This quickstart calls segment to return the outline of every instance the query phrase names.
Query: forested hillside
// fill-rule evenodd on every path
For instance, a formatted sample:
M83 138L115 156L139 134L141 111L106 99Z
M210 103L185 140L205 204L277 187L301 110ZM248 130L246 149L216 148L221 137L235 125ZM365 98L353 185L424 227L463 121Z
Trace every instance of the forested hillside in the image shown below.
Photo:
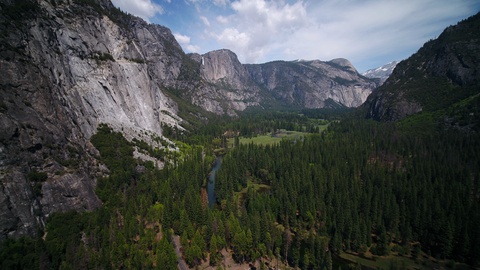
M414 54L407 59L399 63L387 81L369 96L363 107L368 111L364 114L370 118L383 121L396 121L417 113L422 112L423 114L419 119L422 123L434 121L448 127L466 130L479 130L480 126L478 105L480 101L479 97L480 83L480 13L461 21L457 24L446 28L437 39L428 41ZM429 118L425 122L422 118Z
M129 142L106 126L101 127L91 141L101 153L101 160L110 170L109 176L99 179L96 192L103 202L103 207L91 213L73 213L57 214L50 217L44 238L5 241L1 250L0 259L3 269L22 268L84 269L89 268L143 268L176 269L177 261L171 235L179 235L183 257L191 268L201 264L222 266L224 258L221 252L225 247L237 263L253 262L262 267L279 259L286 265L303 269L330 269L348 255L380 260L384 258L402 258L423 267L436 267L457 262L479 267L480 181L480 139L477 133L442 132L418 136L413 136L394 125L352 118L331 122L328 130L272 145L241 144L236 139L233 148L227 149L216 177L217 200L210 209L202 196L214 158L213 149L228 145L225 131L235 126L244 132L256 130L253 134L237 134L250 136L283 128L305 129L312 119L302 115L292 114L257 116L238 121L218 121L184 141L204 141L205 146L181 144L181 151L161 153L166 162L164 170L157 170L152 163L133 159L133 149L143 144ZM395 260L391 259L392 265L400 267Z
M222 167L218 174L218 193L222 204L233 210L239 204L243 216L247 214L245 230L256 231L259 241L268 244L261 232L264 228L258 226L266 217L270 224L280 224L283 231L281 254L287 257L291 264L306 268L320 269L314 258L319 259L313 239L323 235L328 239L329 249L335 253L345 252L372 253L378 255L387 255L393 252L409 256L418 256L416 249L421 249L437 258L453 258L477 264L479 252L476 244L480 237L476 228L480 221L477 209L479 205L479 151L478 135L464 135L453 133L442 133L425 137L407 136L393 126L369 122L351 122L332 125L328 133L309 137L297 142L285 141L276 147L264 147L253 145L242 145L232 151L224 158ZM267 184L269 188L261 192L255 191L253 183ZM236 193L246 188L246 193L236 197ZM293 235L290 243L286 234Z

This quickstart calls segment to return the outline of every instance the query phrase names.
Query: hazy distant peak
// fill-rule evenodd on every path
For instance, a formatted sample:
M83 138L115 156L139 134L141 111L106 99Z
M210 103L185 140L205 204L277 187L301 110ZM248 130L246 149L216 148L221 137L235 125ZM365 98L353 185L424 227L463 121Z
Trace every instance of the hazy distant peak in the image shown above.
M326 62L328 63L342 67L344 69L354 73L357 73L357 71L356 69L350 61L344 58L336 58Z
M343 66L352 66L351 62L348 60L344 58L336 58L329 61L330 62Z
M365 71L362 75L369 78L379 78L382 84L387 78L388 78L395 68L398 63L397 61L392 61L380 67L379 67Z

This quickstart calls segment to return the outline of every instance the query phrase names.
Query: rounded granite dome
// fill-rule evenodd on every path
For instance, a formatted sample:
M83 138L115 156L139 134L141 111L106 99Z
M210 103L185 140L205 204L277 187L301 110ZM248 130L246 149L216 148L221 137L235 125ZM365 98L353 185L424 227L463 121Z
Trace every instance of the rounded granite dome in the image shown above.
M353 72L357 72L357 71L350 61L344 58L337 58L329 61L326 63L332 63L339 66L343 67Z

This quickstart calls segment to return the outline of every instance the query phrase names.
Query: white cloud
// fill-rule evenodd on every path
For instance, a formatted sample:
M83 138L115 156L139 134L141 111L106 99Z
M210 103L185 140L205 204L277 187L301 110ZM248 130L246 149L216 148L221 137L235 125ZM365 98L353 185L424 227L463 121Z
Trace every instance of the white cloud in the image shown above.
M277 55L291 56L291 59L300 58L328 60L338 57L343 57L349 59L355 64L360 63L359 70L373 67L368 64L375 60L382 61L400 60L415 52L427 40L434 37L435 33L439 33L449 24L441 20L448 20L456 22L455 18L467 13L465 2L461 1L434 1L430 0L414 1L350 1L346 4L340 1L330 2L319 2L308 9L311 20L307 27L299 29L293 33L279 49ZM383 60L387 57L396 57Z
M190 43L190 37L188 36L177 33L175 33L173 34L176 40L181 44L186 44Z
M222 7L226 6L229 2L229 0L213 0L213 3L217 6L222 6Z
M164 10L161 6L155 3L150 0L112 0L113 4L118 7L122 10L129 13L140 17L149 23L149 20L158 14L163 14Z
M471 10L479 7L468 0L416 0L394 1L360 0L326 1L308 0L238 0L230 2L230 13L216 14L216 24L212 24L211 34L221 47L230 49L235 52L243 63L256 63L282 59L286 60L301 59L313 59L328 60L342 56L352 61L361 70L374 67L372 63L376 60L378 65L385 64L379 61L400 60L415 52L423 43L439 34L447 26L476 12Z
M196 53L200 52L200 47L195 45L189 44L185 46L186 51L192 53Z
M191 44L191 39L189 36L180 34L181 33L173 33L173 34L175 38L186 52L195 53L196 53L200 51L200 47L195 45Z
M228 23L228 18L224 16L217 16L216 19L216 21L222 24L224 24Z
M228 46L232 46L236 47L245 48L249 45L250 41L250 38L248 34L243 32L239 32L239 30L234 28L226 28L221 34L217 36L217 39Z
M225 47L235 52L242 63L258 63L276 60L311 59L328 60L339 57L348 58L360 71L382 65L393 60L400 60L409 56L421 47L424 42L437 36L447 26L476 13L480 10L478 0L406 0L400 1L382 0L201 0L112 0L117 6L124 5L123 10L158 22L173 29L177 39L186 52L205 52ZM163 9L152 1L164 4L169 11L160 18L153 17L162 13ZM135 12L133 6L144 13Z
M203 16L200 16L201 21L207 26L210 26L210 23L207 17Z
M216 35L217 40L221 45L234 51L241 57L240 61L251 62L256 62L269 53L276 43L281 43L287 39L290 34L307 24L307 13L305 4L301 1L291 4L280 1L254 0L239 0L231 3L231 8L235 13L227 17L218 16L216 20L228 26Z

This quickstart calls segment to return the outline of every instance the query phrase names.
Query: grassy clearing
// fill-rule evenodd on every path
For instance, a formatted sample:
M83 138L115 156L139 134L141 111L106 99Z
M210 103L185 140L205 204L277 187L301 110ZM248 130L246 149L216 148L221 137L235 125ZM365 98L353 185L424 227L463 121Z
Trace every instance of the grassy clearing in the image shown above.
M250 180L248 180L247 187L243 189L239 192L237 193L243 194L247 194L249 188L253 190L255 192L264 192L270 189L271 188L270 186L265 184L261 184L255 183Z
M330 124L318 124L314 126L317 127L318 127L319 131L319 133L321 133L327 129L329 125Z
M242 190L238 192L234 192L234 201L236 201L239 208L240 210L240 207L243 202L244 201L249 189L251 189L255 192L264 192L269 191L271 187L269 185L256 183L254 183L251 179L247 180L247 187L243 188Z
M435 259L431 257L426 256L424 253L416 260L406 256L402 256L393 254L392 255L379 257L380 256L375 256L368 252L367 254L363 255L359 255L348 253L342 253L340 256L341 259L347 262L354 264L358 263L359 264L366 268L373 269L417 269L421 270L434 269L468 269L468 266L460 263L454 263L451 261L440 261Z
M429 269L420 264L416 264L414 261L408 258L404 257L393 256L381 257L373 256L375 257L363 257L348 253L342 253L340 256L341 258L351 262L358 263L368 268L375 269L389 269L393 268L406 269Z
M297 139L305 136L309 134L311 134L306 132L290 131L282 129L273 134L274 133L270 133L265 135L258 135L252 138L240 137L240 144L248 144L253 143L259 145L270 145L278 143L283 139ZM230 146L233 146L234 141L233 137L228 141Z

